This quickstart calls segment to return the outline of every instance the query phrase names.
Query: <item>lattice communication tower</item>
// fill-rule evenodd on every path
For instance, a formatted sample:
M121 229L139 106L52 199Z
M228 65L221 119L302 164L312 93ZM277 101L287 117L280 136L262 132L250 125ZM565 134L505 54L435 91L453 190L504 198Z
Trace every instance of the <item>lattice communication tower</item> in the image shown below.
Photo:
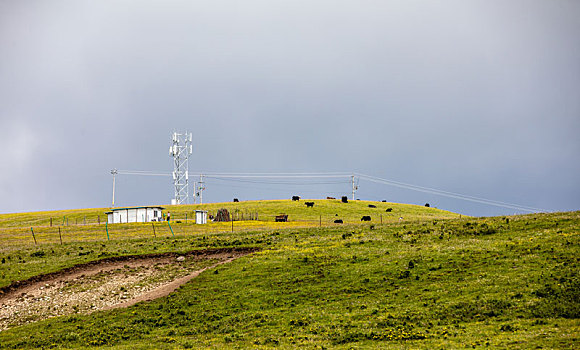
M174 187L174 197L171 201L171 204L189 204L189 186L188 182L189 178L188 165L188 161L189 157L192 153L192 133L187 132L182 134L174 132L172 136L172 145L170 146L169 153L173 158L174 162L174 170L172 174Z

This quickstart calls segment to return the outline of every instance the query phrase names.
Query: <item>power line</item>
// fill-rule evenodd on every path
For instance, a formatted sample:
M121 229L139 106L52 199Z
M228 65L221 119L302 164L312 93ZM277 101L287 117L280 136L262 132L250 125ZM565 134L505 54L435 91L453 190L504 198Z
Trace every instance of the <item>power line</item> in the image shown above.
M427 193L468 201L495 206L531 212L547 212L548 210L526 206L498 201L461 194L425 187L413 185L391 180L384 179L372 176L361 174L355 174L358 176L369 181L381 184L384 184L407 189Z
M494 206L530 212L548 212L549 210L499 201L436 189L422 186L414 185L393 180L386 179L359 173L343 173L339 172L329 173L319 173L202 173L197 175L217 180L226 181L232 181L262 184L296 185L307 184L295 182L254 181L242 179L314 179L347 178L351 181L343 181L320 183L318 184L330 184L353 183L353 194L358 188L358 178L379 184L392 186L409 190L432 194L456 199ZM163 176L172 176L171 173L144 171L119 170L117 174L122 175ZM354 177L358 177L356 184Z

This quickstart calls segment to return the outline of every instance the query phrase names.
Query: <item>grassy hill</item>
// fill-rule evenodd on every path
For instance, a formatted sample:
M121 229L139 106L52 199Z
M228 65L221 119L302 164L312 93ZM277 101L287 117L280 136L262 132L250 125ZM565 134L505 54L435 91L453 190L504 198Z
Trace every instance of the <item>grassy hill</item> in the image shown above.
M270 200L268 201L250 201L234 203L217 203L198 205L165 206L165 212L170 212L172 217L171 229L166 223L156 223L154 228L150 223L105 225L107 208L85 209L9 214L0 214L0 234L3 244L0 251L7 247L34 244L34 239L41 244L77 241L91 241L130 239L159 235L164 236L184 236L203 233L232 232L232 224L216 222L205 225L196 225L193 219L195 210L206 210L211 214L215 215L219 209L227 209L235 220L234 231L260 230L306 227L336 226L334 220L341 219L346 224L359 224L363 215L370 216L372 224L400 222L401 216L405 222L420 220L456 218L460 215L447 211L415 205L362 201L352 201L343 204L338 200L312 200L316 205L308 209L304 203L309 200L294 201L288 200ZM275 223L275 217L280 214L288 214L289 223ZM377 208L369 208L372 204Z
M275 216L281 214L289 214L289 221L307 222L312 221L319 222L320 216L327 224L338 218L342 219L346 222L359 223L362 215L371 215L374 222L380 222L381 215L384 222L396 222L400 216L407 220L422 220L430 218L458 218L458 214L447 211L415 205L394 203L363 201L351 201L342 204L339 200L331 200L303 199L299 201L283 200L271 200L200 204L190 205L163 206L166 212L171 212L174 220L186 221L186 217L191 221L194 217L194 210L206 210L211 214L215 214L219 209L224 208L242 218L242 214L247 214L243 219L249 218L249 213L258 213L258 221L274 221ZM60 226L77 226L89 224L103 223L107 220L105 213L111 208L94 208L92 209L82 209L9 214L0 214L0 228L29 227L33 226L46 227L51 225L55 227ZM315 202L314 208L307 208L305 202ZM391 207L392 212L385 212ZM375 204L376 208L368 207Z
M34 247L30 237L16 241L12 238L0 250L0 287L18 279L53 271L79 263L113 256L157 252L180 252L211 247L260 247L261 251L205 272L168 297L122 309L60 317L0 332L0 348L69 347L111 346L122 349L149 348L402 348L579 348L580 280L578 274L580 234L580 212L576 212L488 218L468 218L431 208L384 203L354 202L343 204L336 201L316 200L315 208L306 208L302 202L274 201L209 204L202 208L211 211L224 207L234 211L259 211L260 225L232 232L219 224L204 225L203 230L180 219L200 206L177 206L168 208L181 223L175 223L175 237L165 230L153 237L148 224L112 225L114 237L108 242L101 232L102 225L67 226L78 229L78 236L70 231L64 243L47 239ZM53 213L0 215L0 240L30 225L46 223ZM274 224L272 216L286 212L294 222ZM360 215L373 215L372 223L360 223ZM348 225L331 224L334 217L341 217ZM99 231L99 239L94 239L89 230ZM67 215L84 217L83 210ZM383 225L376 215L383 215Z

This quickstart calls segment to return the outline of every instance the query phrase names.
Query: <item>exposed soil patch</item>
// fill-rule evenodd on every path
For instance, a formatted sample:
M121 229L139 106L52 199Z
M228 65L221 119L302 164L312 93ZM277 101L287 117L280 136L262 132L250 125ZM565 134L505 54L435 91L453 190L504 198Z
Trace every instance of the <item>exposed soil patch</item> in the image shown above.
M24 281L18 281L9 286L0 288L0 331L11 327L52 317L77 313L88 313L96 311L129 306L141 301L150 300L167 295L205 270L233 260L256 251L256 249L229 248L223 249L198 250L184 254L170 253L133 256L114 257L79 265L53 273L37 276Z

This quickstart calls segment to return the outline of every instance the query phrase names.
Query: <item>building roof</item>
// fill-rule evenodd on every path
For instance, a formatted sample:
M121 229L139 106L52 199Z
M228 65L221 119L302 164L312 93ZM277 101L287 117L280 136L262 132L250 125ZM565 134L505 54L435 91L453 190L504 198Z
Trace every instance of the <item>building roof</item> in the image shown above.
M116 211L122 210L137 209L159 209L163 210L166 209L160 206L140 206L138 207L131 207L115 208L111 209L111 211L105 213L107 214L112 213Z

